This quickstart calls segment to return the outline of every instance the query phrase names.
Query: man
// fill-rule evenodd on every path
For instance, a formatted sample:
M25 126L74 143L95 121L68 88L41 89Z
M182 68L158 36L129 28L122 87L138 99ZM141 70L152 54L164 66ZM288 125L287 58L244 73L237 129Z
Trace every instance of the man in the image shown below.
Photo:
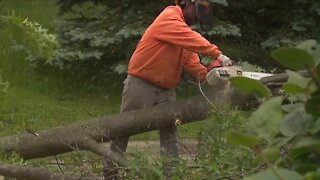
M200 62L198 54L209 56L214 60L218 59L225 67L231 63L230 59L221 52L216 45L212 44L198 33L192 30L190 26L198 22L202 25L211 23L211 12L208 1L202 0L183 0L176 0L176 6L169 6L161 13L147 29L137 46L130 60L128 67L128 76L124 83L124 87L122 97L121 112L145 108L176 100L174 89L178 84L181 79L182 70L184 70L196 79L200 81L204 81L207 73L207 68L203 66ZM178 157L178 147L176 131L176 127L167 127L160 129L160 140L161 154L165 159ZM112 151L123 155L126 150L128 142L128 137L122 137L124 138L114 139L110 146ZM106 179L114 179L116 171L112 171L113 166L112 162L106 161L104 174ZM165 175L169 176L170 170L174 164L170 163L165 163L164 168Z

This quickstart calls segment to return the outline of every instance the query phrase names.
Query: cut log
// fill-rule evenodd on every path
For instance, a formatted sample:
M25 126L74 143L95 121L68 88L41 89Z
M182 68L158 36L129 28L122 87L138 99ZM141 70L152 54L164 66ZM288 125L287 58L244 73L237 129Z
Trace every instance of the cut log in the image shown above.
M236 91L232 89L227 81L221 81L217 85L211 86L204 92L199 84L202 95L194 97L188 100L179 101L143 109L118 114L75 123L38 132L26 132L11 136L0 138L0 150L9 153L15 152L25 159L30 159L50 156L77 150L88 150L100 156L111 159L121 166L126 166L127 162L124 158L116 156L98 143L106 142L118 137L128 136L158 129L164 127L177 125L176 122L183 125L190 122L203 120L207 117L209 108L219 112L224 105L229 104L242 108L246 107L252 98L240 94ZM72 179L74 178L61 175L57 175L41 169L36 168L24 167L0 163L0 174L10 177L28 179L49 179L52 177L55 179ZM283 74L277 77L262 79L261 82L265 84L276 82L281 82L289 77Z
M180 119L182 123L186 123L198 120L202 120L206 118L208 113L208 106L204 103L203 98L200 97L189 100L170 103L163 105L155 106L150 108L127 112L100 118L79 122L72 124L38 132L38 135L26 132L11 136L0 138L0 149L7 153L15 152L25 159L29 159L43 157L60 154L78 149L88 149L87 141L88 139L92 140L93 139L98 142L106 142L117 137L128 136L157 129L162 127L175 125L175 119Z
M59 174L52 173L44 169L30 167L26 167L22 166L8 164L0 162L0 174L5 176L6 177L14 178L16 179L35 180L80 180L78 179L87 180L95 180L98 178L96 177L80 177L82 178ZM0 180L4 180L2 176L0 176Z
M203 120L208 116L208 111L213 105L207 101L211 101L215 107L214 110L219 112L219 108L228 102L241 108L246 106L250 100L246 97L239 94L235 91L229 88L229 84L226 80L225 83L221 83L217 86L206 88L206 91L202 95L194 97L188 100L173 102L162 105L152 107L118 114L75 123L38 132L36 134L28 132L21 133L16 135L0 138L0 150L8 153L13 152L18 153L23 159L31 159L55 155L81 149L92 151L92 147L93 141L100 143L109 141L117 137L129 136L158 129L162 127L170 126L174 126L177 118L184 124L195 121ZM107 158L108 154L100 151L94 152ZM265 80L263 82L265 85L271 81Z

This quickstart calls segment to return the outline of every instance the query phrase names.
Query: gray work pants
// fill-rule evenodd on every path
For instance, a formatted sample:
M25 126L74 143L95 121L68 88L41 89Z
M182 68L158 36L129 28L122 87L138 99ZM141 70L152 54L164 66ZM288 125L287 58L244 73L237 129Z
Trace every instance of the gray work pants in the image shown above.
M124 86L122 95L121 112L124 112L132 110L147 108L151 106L157 105L176 100L175 93L173 89L164 89L154 85L132 75L128 75L124 82ZM160 140L161 156L167 159L174 158L178 156L178 142L176 132L177 131L175 126L170 127L162 128L158 131L160 131ZM110 147L111 151L122 155L125 153L127 146L129 137L124 137L122 138L115 139L111 142ZM104 164L104 175L105 179L117 179L117 173L114 163L106 160ZM164 162L164 168L165 174L168 174L174 163L168 161L167 166Z

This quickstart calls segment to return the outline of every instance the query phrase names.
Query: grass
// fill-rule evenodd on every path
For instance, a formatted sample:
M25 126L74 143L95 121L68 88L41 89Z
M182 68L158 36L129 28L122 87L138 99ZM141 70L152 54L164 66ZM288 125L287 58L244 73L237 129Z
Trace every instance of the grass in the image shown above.
M30 19L31 21L35 21L43 25L51 30L53 30L54 26L54 20L58 10L57 6L55 6L56 0L24 0L26 1L20 0L1 0L0 5L0 14L3 15L7 15L13 13L18 16L24 17Z
M24 54L9 51L0 53L2 74L5 81L9 81L10 85L6 93L0 93L0 137L5 136L12 135L20 132L24 132L26 128L35 130L37 131L67 124L77 121L89 119L118 113L120 108L122 87L119 87L119 83L114 87L98 87L101 89L95 93L86 93L83 89L87 87L70 87L69 81L65 80L61 75L50 74L50 73L41 75L32 71L24 59ZM202 122L198 122L179 127L179 133L181 138L195 138L200 130ZM157 131L153 131L133 136L130 140L152 140L160 138ZM184 88L177 89L179 98L190 96L195 92L194 88L184 85ZM123 79L119 80L115 79L110 79L110 84L114 84L114 81L123 81Z
M53 96L36 92L21 88L12 86L9 89L7 93L1 94L0 125L0 136L11 135L25 130L25 128L30 128L34 130L41 130L57 126L59 126L71 123L75 121L84 120L116 113L118 112L119 101L115 97L114 99L90 95L75 97L77 96L62 99L57 96Z
M103 87L94 87L95 91L90 91L89 93L85 90L90 83L72 86L78 82L73 82L62 73L43 70L40 74L34 71L25 60L26 55L22 52L15 52L10 49L10 44L3 41L0 45L0 73L5 81L9 81L10 85L7 93L0 93L0 136L6 136L21 132L28 128L36 130L41 130L63 125L78 121L118 113L121 99L121 83L114 83L123 81L122 77L110 77L110 84L115 84L115 86ZM46 28L53 29L54 25L54 21L57 11L53 0L44 1L36 0L23 1L15 0L2 1L4 8L1 12L5 14L14 10L15 14L39 22ZM179 136L182 138L196 138L204 123L202 122L196 122L179 127ZM178 98L185 98L191 96L197 91L196 87L185 83L177 89ZM157 130L133 136L131 140L143 140L158 139L159 137ZM227 44L224 48L235 54L244 53L236 48L229 48Z
M199 122L195 122L191 123L178 127L178 137L181 139L196 139L201 131L202 128L205 123L205 121L197 121ZM158 131L153 131L149 132L143 133L130 137L130 140L136 140L140 141L147 140L152 140L159 139L160 136L159 135Z
M10 49L10 44L3 41L0 44L0 74L4 80L10 83L8 91L4 93L0 93L0 137L13 135L21 132L25 132L26 128L38 131L68 124L75 122L118 113L120 108L123 76L119 77L107 77L110 83L109 86L89 87L93 84L87 83L77 82L63 73L42 69L40 73L31 68L25 58L26 54L22 52L15 52ZM15 13L22 17L27 17L31 20L39 22L46 28L53 29L53 21L57 10L53 5L54 1L36 0L23 1L19 0L8 0L3 3L8 6L6 10L11 10L8 7L14 7ZM79 168L88 169L88 163L92 165L97 172L101 174L101 159L87 152L76 152L59 155L59 160L65 161L66 169L79 173ZM178 127L178 136L182 139L197 139L206 127L215 127L216 122L223 122L223 118L218 121L213 121L217 117L211 116L205 121L200 121L187 124ZM177 91L178 99L187 98L194 95L198 90L196 86L184 82L175 90ZM26 162L38 167L46 167L51 170L59 171L58 167L52 167L49 162L53 161L52 157L31 160ZM158 131L152 131L132 136L129 140L138 140L142 141L159 139L159 135ZM229 50L235 53L244 53L235 48ZM1 22L0 24L0 34L1 32Z
M104 96L100 95L86 94L87 95L73 94L61 94L57 93L53 95L39 92L26 88L22 88L18 86L12 85L6 93L0 93L0 102L1 106L0 111L0 136L5 136L14 134L25 131L25 128L33 129L37 131L67 124L77 121L90 119L94 118L118 113L119 111L121 97L119 93L117 95L113 92ZM202 122L195 122L179 127L179 133L181 138L195 138L200 130ZM131 138L133 140L153 140L159 138L157 130L150 132L136 135Z
M40 73L31 68L25 59L26 54L22 52L15 52L10 47L10 43L4 41L0 46L0 73L4 80L10 83L7 93L0 93L0 137L12 135L20 132L24 132L26 128L38 131L58 126L61 126L75 122L118 113L120 108L122 87L120 82L122 82L124 77L109 77L111 86L106 87L104 86L90 88L90 83L73 82L74 79L66 77L64 73L43 69L42 68ZM23 1L14 0L12 1L4 1L4 14L9 13L14 9L15 14L22 17L27 17L32 21L40 22L46 28L53 29L53 23L57 8L53 6L54 1L43 1L31 0L27 2ZM197 133L200 129L201 123L195 123L191 125L179 127L181 137L186 138L196 138ZM133 136L130 140L152 140L160 138L157 131L153 131ZM182 97L193 93L192 88L185 86L189 91L178 90ZM16 37L20 37L18 33Z

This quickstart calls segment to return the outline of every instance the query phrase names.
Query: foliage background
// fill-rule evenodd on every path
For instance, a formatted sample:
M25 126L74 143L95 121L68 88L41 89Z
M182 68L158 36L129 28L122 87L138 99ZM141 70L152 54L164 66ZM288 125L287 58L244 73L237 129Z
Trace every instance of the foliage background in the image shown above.
M161 11L166 6L172 4L171 0L138 1L122 0L118 1L102 0L81 0L77 1L67 0L31 0L27 1L15 0L0 1L0 90L7 90L0 93L0 120L1 136L17 133L29 128L39 130L76 121L118 112L121 91L127 63L138 41L146 28ZM320 15L320 3L315 0L303 0L265 1L212 0L214 7L215 25L212 31L201 33L212 42L219 46L222 51L237 62L247 62L263 67L266 71L275 70L282 73L285 69L277 61L271 61L270 52L281 46L293 46L306 39L320 40L320 28L317 23ZM242 166L252 171L257 166L253 162L253 150L246 148L237 148L227 145L222 133L228 129L236 129L241 131L246 122L245 115L232 110L225 118L213 113L207 123L197 123L181 127L180 131L183 138L196 138L199 133L203 154L200 154L198 164L202 168L198 171L189 171L189 178L206 174L206 178L232 175L237 172L243 172ZM180 98L185 98L198 92L198 88L183 81L177 90ZM134 138L139 140L154 139L158 138L157 131L150 134L144 134ZM80 166L81 162L77 156L62 157L65 162L75 163ZM155 177L158 177L159 167L151 167L148 172ZM144 163L147 155L136 155L136 163ZM96 160L92 165L100 172L101 165ZM180 172L187 172L188 166L181 166ZM39 166L43 166L48 160L42 163L34 162ZM27 17L29 25L23 25ZM90 156L80 156L84 159L90 159ZM230 160L240 164L229 164ZM214 124L219 124L219 128L215 128ZM133 177L137 175L133 170ZM199 31L198 26L193 28Z

